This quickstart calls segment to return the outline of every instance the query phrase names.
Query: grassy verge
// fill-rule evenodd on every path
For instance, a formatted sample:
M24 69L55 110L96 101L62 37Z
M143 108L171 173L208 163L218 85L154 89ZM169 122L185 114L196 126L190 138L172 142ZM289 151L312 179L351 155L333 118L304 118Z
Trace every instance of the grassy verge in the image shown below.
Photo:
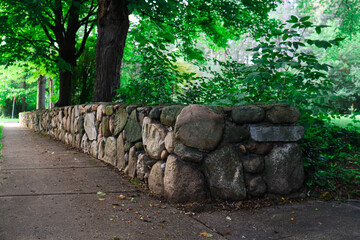
M360 135L355 128L347 127L348 118L341 119L335 124L332 122L322 121L318 119L312 119L308 118L303 120L303 124L306 129L306 133L301 145L303 150L303 154L306 176L306 189L309 194L314 197L318 197L326 199L360 199Z
M336 118L332 118L331 121L334 124L338 126L343 128L347 128L350 130L354 130L360 133L360 116L352 116L354 117L347 116L349 117L342 116L344 117ZM355 119L355 123L354 121Z
M0 122L19 122L19 119L17 118L13 119L7 118L0 118Z

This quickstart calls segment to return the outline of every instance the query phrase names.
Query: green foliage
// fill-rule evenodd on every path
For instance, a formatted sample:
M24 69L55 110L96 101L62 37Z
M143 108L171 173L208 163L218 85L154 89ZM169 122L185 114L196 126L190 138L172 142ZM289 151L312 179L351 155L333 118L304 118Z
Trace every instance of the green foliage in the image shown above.
M72 102L75 104L80 104L89 103L92 101L92 97L94 85L94 80L96 76L96 65L95 61L96 57L96 37L97 36L93 35L88 38L83 54L79 58L73 72L72 98Z
M35 66L31 64L25 63L17 63L16 65L12 65L8 67L0 66L0 115L11 116L13 103L13 98L16 97L15 112L15 116L19 112L23 110L31 110L35 109L36 105L36 83L37 78L42 71L40 69L36 70ZM25 102L25 109L22 109L24 100Z
M329 77L334 83L329 96L332 96L331 104L334 108L333 112L349 113L360 109L360 102L359 89L360 83L359 72L359 63L358 59L359 51L358 45L360 44L359 40L360 28L360 12L358 7L360 3L358 0L341 1L339 0L332 1L314 0L299 0L299 11L306 14L311 14L317 22L328 25L329 29L324 29L320 37L324 38L346 36L346 39L339 45L325 51L317 51L320 61L325 62L333 66L329 73Z
M177 88L177 84L180 74L173 63L178 55L177 51L168 51L170 44L166 42L166 37L158 29L154 28L149 18L145 17L139 21L136 27L131 29L129 38L127 40L127 46L133 47L131 49L127 48L125 54L122 71L123 71L121 88L118 91L118 99L124 102L141 102L150 104L162 102L173 102L173 94Z
M140 23L131 26L126 46L122 69L121 85L117 99L128 102L141 101L146 103L167 102L177 102L186 100L184 89L188 89L199 81L199 76L196 71L185 71L177 66L180 60L184 60L190 64L201 66L206 63L206 57L202 51L197 48L197 44L202 41L213 48L227 48L228 39L240 39L246 31L255 37L259 37L266 29L275 26L278 22L268 19L268 12L276 7L276 2L272 1L220 1L199 0L182 2L173 0L169 1L162 0L160 1L138 1L130 3L129 7Z
M306 175L306 183L309 190L314 192L315 197L325 191L329 191L334 196L345 198L350 198L359 197L359 193L355 190L360 184L360 147L360 136L358 132L349 130L318 119L310 116L302 117L300 124L305 126L306 132L301 144L303 151L303 156Z
M338 38L329 41L305 38L304 33L310 29L320 33L325 26L319 25L315 25L310 21L308 16L300 18L291 15L291 19L287 22L292 25L287 29L284 23L277 28L272 29L266 34L264 38L260 39L257 46L248 50L253 52L252 60L252 64L244 64L230 59L226 62L217 62L221 68L221 72L212 72L212 77L204 78L200 84L193 86L187 91L185 99L202 99L198 103L212 103L239 104L255 102L286 102L299 107L304 111L310 111L316 114L329 108L329 99L327 93L332 85L332 83L327 77L327 73L330 67L328 64L320 63L315 53L308 51L307 47L313 45L317 47L326 49L334 45L338 45L342 39Z
M96 21L97 4L92 0L87 0L83 1L77 0L69 1L65 0L53 1L11 0L0 1L0 18L1 20L0 33L2 40L0 47L0 64L10 65L20 61L32 63L38 68L42 68L46 70L46 75L51 75L56 73L61 76L61 73L66 72L72 73L76 64L76 60L80 57L85 47L86 42L95 25ZM66 79L54 78L55 81L67 81L71 83L71 78ZM55 86L60 85L57 82ZM65 89L67 92L71 89Z
M310 28L315 29L318 33L323 26L315 26L309 20L308 16L300 18L293 16L287 22L291 24L291 28L284 28L284 25L267 35L264 41L260 41L257 47L249 50L255 52L252 61L254 65L245 67L245 76L243 83L245 87L242 91L248 94L247 101L261 101L265 102L274 101L284 101L307 110L316 111L327 102L325 93L332 84L327 77L327 72L331 66L320 63L314 53L307 51L306 47L310 45L326 49L334 45L338 45L342 39L338 38L330 41L308 39L303 34Z
M329 73L329 78L335 83L332 89L332 93L338 98L332 102L337 111L344 113L348 113L360 110L360 61L358 57L360 53L359 46L360 42L359 38L347 38L342 42L340 46L337 46L327 52L323 60L330 63L333 67ZM359 32L356 36L360 36Z

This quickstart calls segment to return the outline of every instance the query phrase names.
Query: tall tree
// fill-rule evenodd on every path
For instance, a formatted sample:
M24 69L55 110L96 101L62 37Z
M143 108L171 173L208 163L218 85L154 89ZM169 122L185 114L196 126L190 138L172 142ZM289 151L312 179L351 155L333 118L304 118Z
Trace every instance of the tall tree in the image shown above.
M36 0L2 0L0 3L2 25L0 32L3 41L0 50L3 62L9 63L14 60L18 59L37 62L42 61L47 61L47 64L55 63L58 70L60 82L60 94L57 106L71 105L72 71L76 65L76 61L82 53L85 47L86 40L96 24L97 3L93 0L48 0L44 1ZM15 52L15 54L9 53Z
M220 0L191 0L187 1L177 0L99 0L98 25L97 60L95 87L93 98L94 101L111 101L115 95L115 89L120 85L120 75L121 63L124 50L125 42L129 27L129 14L133 13L137 15L141 18L145 16L151 19L152 23L161 33L167 43L176 43L178 48L185 54L187 59L201 61L202 57L199 50L195 48L197 39L205 35L208 40L219 46L225 47L228 39L239 39L244 32L249 32L257 37L260 32L264 32L275 23L268 20L268 15L269 11L275 8L277 1L267 0L260 1L238 0L230 0L226 1ZM159 42L156 47L161 48L165 48L164 43Z
M111 102L116 92L120 85L120 68L124 50L126 38L129 27L129 15L130 13L127 7L127 0L99 0L98 19L98 35L96 53L96 79L94 89L93 101L98 102L100 101Z

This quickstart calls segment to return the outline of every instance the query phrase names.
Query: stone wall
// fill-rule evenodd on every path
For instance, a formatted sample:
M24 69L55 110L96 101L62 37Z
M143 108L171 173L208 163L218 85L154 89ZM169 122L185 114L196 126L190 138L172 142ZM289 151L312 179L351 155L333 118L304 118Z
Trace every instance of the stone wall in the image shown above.
M175 202L186 202L199 201L209 198L229 200L241 200L246 198L259 197L267 193L278 194L288 194L296 191L303 185L304 173L300 147L296 142L302 138L304 133L303 127L294 125L300 116L300 111L286 104L259 104L229 107L211 107L200 105L147 106L106 103L100 103L20 113L20 122L23 126L45 133L94 157L114 166L131 177L143 180L152 192Z

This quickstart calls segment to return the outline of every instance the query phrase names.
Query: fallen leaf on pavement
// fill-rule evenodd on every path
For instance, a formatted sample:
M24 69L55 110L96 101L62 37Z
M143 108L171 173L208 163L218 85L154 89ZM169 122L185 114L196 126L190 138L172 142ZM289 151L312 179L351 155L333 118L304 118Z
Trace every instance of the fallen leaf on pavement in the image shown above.
M201 235L199 236L210 237L210 238L213 237L213 235L205 232L203 232L199 234Z
M125 199L127 197L125 196L121 194L122 195L117 196L117 198L121 199Z

